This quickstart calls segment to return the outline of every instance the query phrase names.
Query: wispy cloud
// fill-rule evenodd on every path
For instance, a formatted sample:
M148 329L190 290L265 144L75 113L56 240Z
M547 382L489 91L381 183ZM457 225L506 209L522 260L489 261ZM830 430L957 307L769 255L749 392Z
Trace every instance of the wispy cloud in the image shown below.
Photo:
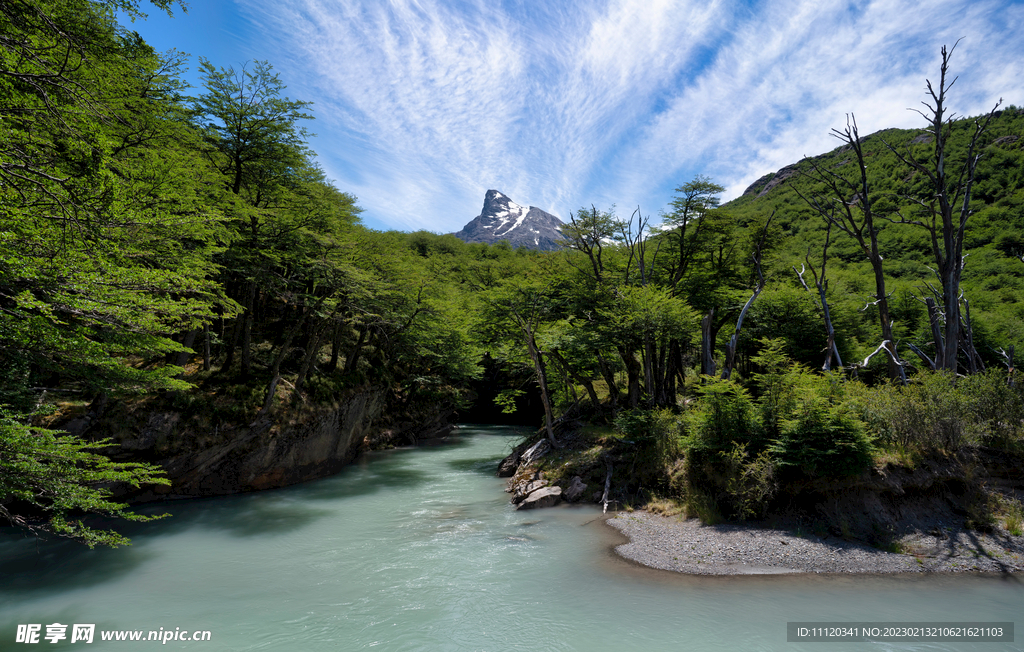
M843 124L846 112L855 112L863 132L920 122L906 109L922 98L924 79L936 72L939 47L966 36L956 52L956 110L969 115L987 109L998 95L1021 103L1024 6L1017 2L942 0L907 1L767 0L762 2L661 0L562 1L542 4L469 0L297 0L289 3L254 0L242 7L255 24L263 26L271 58L300 97L316 100L318 151L328 172L383 224L402 229L456 230L477 213L486 188L499 188L520 203L530 203L562 215L582 203L637 205L653 213L668 202L673 187L699 173L711 174L734 195L757 177L801 158L833 148L828 129Z

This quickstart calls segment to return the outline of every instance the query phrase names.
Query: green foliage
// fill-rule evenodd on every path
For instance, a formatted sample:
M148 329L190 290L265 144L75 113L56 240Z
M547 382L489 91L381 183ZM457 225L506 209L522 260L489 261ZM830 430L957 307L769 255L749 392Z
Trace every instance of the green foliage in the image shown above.
M883 442L892 446L926 451L937 450L953 452L984 443L1012 449L1019 444L1024 436L1024 413L1021 389L1008 387L1005 371L991 370L985 373L954 379L948 372L920 372L912 377L909 386L885 385L874 388L859 387L853 400L861 417Z
M668 409L652 409L639 408L622 412L614 419L614 426L626 439L642 446L651 447L657 459L666 464L670 464L680 454L680 424L678 416Z
M778 490L778 480L776 476L777 462L769 450L764 450L752 458L745 443L734 442L733 447L719 453L720 462L716 471L723 476L724 494L719 502L727 505L731 513L740 519L763 517L767 512L771 500Z
M606 315L616 332L618 341L633 339L638 346L647 339L666 340L670 338L684 338L695 330L699 320L695 312L681 300L673 296L668 289L650 285L646 286L627 286L620 289L615 303L607 310Z
M721 380L708 378L705 384L698 387L697 391L699 398L697 405L687 416L687 436L689 448L699 450L728 450L736 443L747 443L758 437L758 426L755 415L754 404L747 390L735 380Z
M614 421L614 426L632 446L631 473L635 483L644 486L667 486L671 468L682 452L679 419L671 410L638 408L621 412Z
M753 362L765 371L754 375L753 380L759 394L757 402L760 425L765 437L773 439L781 434L783 422L791 415L796 408L801 386L806 386L811 380L805 368L792 362L785 352L785 340L764 338L760 342L762 346L760 353L752 358Z
M130 544L125 537L112 530L94 529L81 520L82 514L94 514L136 521L150 521L164 516L144 516L129 511L127 505L112 500L110 485L137 487L147 484L170 484L159 468L147 464L114 462L99 452L111 445L109 440L89 442L51 430L25 425L22 420L6 412L0 412L0 515L12 524L35 533L47 533L80 541L91 548L98 545L115 547Z
M254 61L251 71L245 64L240 70L217 68L207 60L199 57L206 91L192 102L194 115L214 153L212 160L229 180L231 191L236 195L244 194L250 204L259 207L274 204L277 187L289 183L294 169L305 164L308 154L306 143L309 133L297 124L299 120L313 119L305 111L312 103L281 97L284 86L267 61Z
M183 348L167 335L191 328L211 318L216 305L229 314L234 304L222 299L212 258L225 238L218 209L211 206L210 173L195 148L196 136L187 126L177 75L184 61L177 53L162 58L135 35L120 30L101 6L84 0L4 4L2 18L22 38L5 40L0 55L0 191L0 364L20 372L0 379L0 392L8 399L37 384L79 382L87 390L181 388L176 370L124 365L126 357L161 355Z
M506 389L501 391L495 396L494 401L501 409L502 413L507 414L515 413L516 409L516 400L520 397L525 394L525 391L520 389Z
M786 423L780 436L768 449L780 466L796 468L808 476L827 477L853 475L861 472L871 464L873 448L872 442L861 421L844 405L830 405L826 399L812 399L801 405L795 416Z

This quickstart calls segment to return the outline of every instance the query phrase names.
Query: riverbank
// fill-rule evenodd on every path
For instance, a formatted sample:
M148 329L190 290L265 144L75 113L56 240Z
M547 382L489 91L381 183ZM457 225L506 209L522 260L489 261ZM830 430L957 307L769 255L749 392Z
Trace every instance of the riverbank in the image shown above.
M620 513L607 523L623 533L630 541L615 548L620 556L652 568L699 575L781 574L794 573L952 573L961 572L1024 573L1024 537L1010 535L999 527L989 534L938 523L926 533L908 533L893 542L891 552L829 535L821 536L798 528L784 529L732 523L705 526L697 519L682 520L641 511Z

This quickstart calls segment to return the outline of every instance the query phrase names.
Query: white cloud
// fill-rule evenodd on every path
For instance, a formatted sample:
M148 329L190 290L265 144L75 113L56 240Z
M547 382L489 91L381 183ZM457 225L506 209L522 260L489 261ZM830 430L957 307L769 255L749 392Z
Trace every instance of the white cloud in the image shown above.
M263 27L271 57L300 98L317 100L317 151L340 187L357 195L369 215L401 229L457 230L478 212L486 188L498 188L515 200L563 215L582 203L638 205L653 213L667 203L673 187L699 173L710 174L734 195L762 174L836 146L828 131L844 124L846 112L856 112L863 135L884 127L917 125L920 118L905 110L922 99L923 79L936 73L939 46L964 36L952 63L961 76L955 88L954 108L969 115L988 109L998 95L1021 104L1024 7L1018 3L954 0L895 1L767 0L752 5L741 1L622 0L503 4L476 0L299 0L289 3L255 0L244 6L253 21Z

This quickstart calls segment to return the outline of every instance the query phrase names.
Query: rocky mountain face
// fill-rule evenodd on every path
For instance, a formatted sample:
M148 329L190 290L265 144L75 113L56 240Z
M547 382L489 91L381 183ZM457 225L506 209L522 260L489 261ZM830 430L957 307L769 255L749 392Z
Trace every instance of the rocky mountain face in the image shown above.
M480 214L454 235L468 243L480 242L492 244L503 240L508 242L511 246L542 250L557 250L557 241L561 239L561 227L563 223L559 218L536 207L525 207L517 204L497 190L487 190L483 208Z

